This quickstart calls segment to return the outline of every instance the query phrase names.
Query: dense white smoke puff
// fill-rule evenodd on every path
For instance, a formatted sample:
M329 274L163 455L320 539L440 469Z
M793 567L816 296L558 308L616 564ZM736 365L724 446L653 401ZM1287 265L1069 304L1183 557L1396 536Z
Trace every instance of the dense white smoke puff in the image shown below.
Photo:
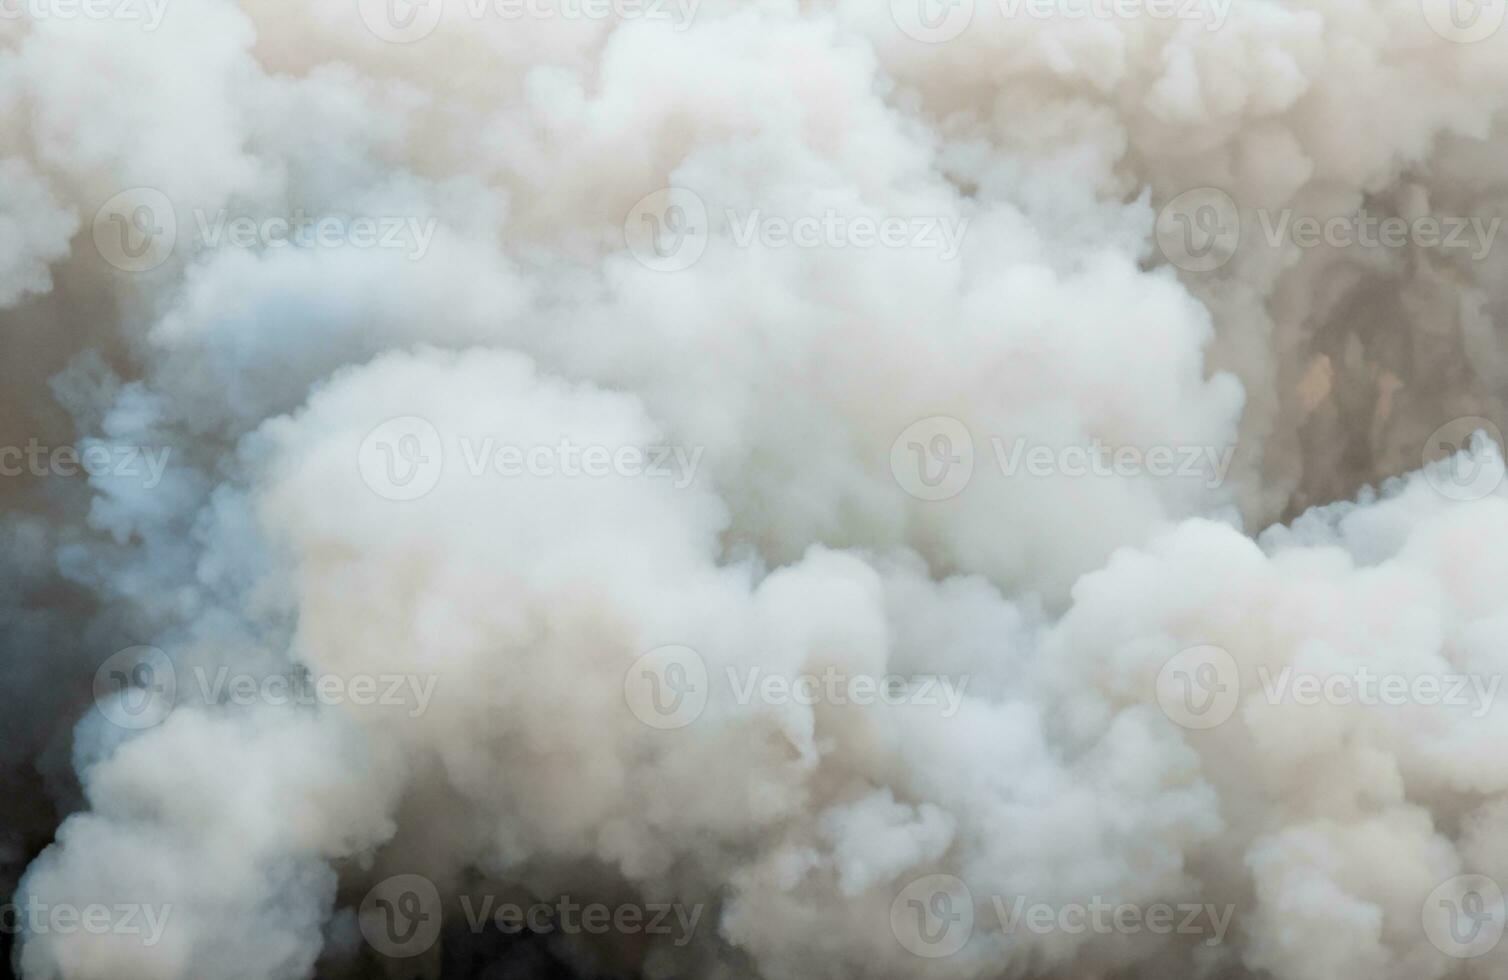
M1495 446L1418 469L1471 434L1430 435L1467 415L1502 423L1502 250L1308 247L1263 236L1274 216L1504 216L1508 31L1453 44L1434 1L1172 4L1198 16L1024 14L1008 0L959 4L972 21L930 29L903 0L682 4L583 19L580 5L420 4L419 36L383 39L384 3L144 2L101 7L30 3L0 26L0 315L5 445L167 451L67 478L55 457L0 481L5 745L0 880L23 908L146 907L163 918L156 934L28 924L13 958L26 978L142 980L437 974L477 891L695 907L706 915L685 939L555 937L553 954L582 967L650 976L1446 978L1502 976L1508 946L1456 956L1436 890L1467 873L1508 882L1507 724L1489 686L1508 668L1508 499ZM399 873L432 880L450 932L413 962L384 965L360 918L370 888ZM1373 706L1263 697L1283 677L1358 673L1476 681L1474 702ZM1169 201L1213 187L1232 201L1243 230L1219 269L1180 268L1158 247ZM1188 905L1211 916L1198 932L1009 927L998 913L1019 897L1040 907ZM629 691L640 656L668 648L706 670L707 703L682 727L648 725ZM667 186L706 211L697 260L670 272L635 257L636 207ZM1210 729L1183 724L1159 695L1171 661L1203 648L1228 658L1229 719ZM737 679L939 675L935 699L748 698ZM750 216L924 222L934 244L861 245L826 226L812 248L756 234ZM973 435L973 480L949 493L906 485L912 442L931 453L939 416ZM1162 448L1187 472L1068 472L1068 452L1090 446ZM90 705L95 670L115 651L146 643L170 666ZM285 706L235 683L298 673L353 683L345 698ZM951 950L921 943L896 920L910 902L973 919ZM332 238L283 243L265 229L327 218ZM392 702L356 704L354 678L402 681ZM596 477L567 473L560 445L611 460ZM167 717L138 726L122 698L146 694ZM434 460L419 494L385 468ZM1058 463L1039 474L1003 464L1040 448ZM522 447L523 476L498 467L501 447Z

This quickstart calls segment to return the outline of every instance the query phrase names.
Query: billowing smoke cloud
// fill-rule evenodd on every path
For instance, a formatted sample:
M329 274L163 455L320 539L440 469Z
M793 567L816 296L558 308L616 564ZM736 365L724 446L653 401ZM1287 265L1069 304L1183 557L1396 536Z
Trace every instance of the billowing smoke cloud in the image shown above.
M1508 41L1504 4L1423 1L676 0L340 0L0 1L0 659L8 681L0 725L0 870L12 967L29 980L594 976L1427 980L1503 976L1507 853L1508 500L1499 434L1505 406Z

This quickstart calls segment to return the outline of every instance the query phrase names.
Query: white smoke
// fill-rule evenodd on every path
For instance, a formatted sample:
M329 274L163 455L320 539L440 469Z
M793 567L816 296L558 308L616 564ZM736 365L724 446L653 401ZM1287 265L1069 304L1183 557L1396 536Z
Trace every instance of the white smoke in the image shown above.
M551 935L548 956L588 975L735 977L1165 977L1410 980L1501 976L1508 863L1508 716L1495 698L1508 664L1508 498L1495 428L1503 423L1508 260L1481 232L1508 214L1508 35L1499 1L1087 2L800 0L272 3L267 0L0 1L0 450L0 601L10 704L1 715L0 881L14 894L15 968L29 980L143 980L476 975L503 954L469 925L478 895L677 907L685 935ZM1476 220L1472 247L1305 245L1265 234L1281 217L1344 222L1358 215ZM393 876L419 876L435 899L412 923L445 928L402 960L369 930ZM1196 679L1213 677L1218 717L1180 713Z

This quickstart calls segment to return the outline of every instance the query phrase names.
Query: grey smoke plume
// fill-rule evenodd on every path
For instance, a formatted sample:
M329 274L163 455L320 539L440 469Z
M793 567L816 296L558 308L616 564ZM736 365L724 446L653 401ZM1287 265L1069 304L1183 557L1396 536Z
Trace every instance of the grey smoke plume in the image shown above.
M1508 716L1495 698L1508 663L1508 491L1502 487L1508 260L1494 236L1508 209L1508 36L1502 3L1316 0L1121 4L1015 0L275 3L264 0L19 0L0 12L0 505L0 660L9 681L0 722L0 882L13 897L13 968L29 980L590 975L805 978L1230 978L1414 980L1503 976L1508 824ZM666 928L532 929L530 940L475 925L499 906L561 900L668 911ZM404 917L410 946L377 931Z

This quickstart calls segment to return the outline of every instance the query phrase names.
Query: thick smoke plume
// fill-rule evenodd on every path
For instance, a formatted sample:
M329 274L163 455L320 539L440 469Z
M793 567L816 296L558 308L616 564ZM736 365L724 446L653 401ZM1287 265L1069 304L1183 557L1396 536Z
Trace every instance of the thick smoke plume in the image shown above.
M1496 700L1508 662L1508 497L1498 443L1508 395L1508 243L1508 32L1502 0L759 0L0 0L0 745L0 872L10 966L28 980L291 980L304 977L1091 978L1438 980L1508 975L1502 887L1508 886L1508 713ZM596 929L568 904L607 910Z

